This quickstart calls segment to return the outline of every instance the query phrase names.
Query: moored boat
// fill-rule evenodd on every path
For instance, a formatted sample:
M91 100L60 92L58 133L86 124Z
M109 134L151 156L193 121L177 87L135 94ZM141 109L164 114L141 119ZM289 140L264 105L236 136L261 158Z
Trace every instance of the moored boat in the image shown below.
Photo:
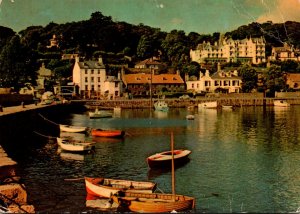
M109 130L97 129L93 129L92 128L91 133L92 136L105 137L120 138L124 136L125 134L126 133L122 130Z
M195 209L195 198L188 196L183 195L179 195L175 193L175 172L174 168L175 164L174 160L173 137L173 132L171 138L171 145L172 157L171 161L172 169L172 194L158 193L150 193L132 192L128 192L120 191L116 194L111 197L113 200L119 204L119 206L132 212L158 213L177 212L181 211L185 211Z
M188 120L194 120L195 118L195 116L190 114L191 115L187 115L186 118Z
M91 151L94 147L93 143L89 143L75 140L74 139L62 138L57 137L57 141L58 145L62 148L60 149L71 152L84 152Z
M154 106L155 110L160 111L165 111L165 112L169 110L168 104L163 100L160 100L156 102L155 101Z
M273 101L274 105L274 106L279 107L289 107L290 106L290 102L289 104L286 100L275 100Z
M166 152L161 152L150 156L146 159L147 163L150 168L171 167L172 157L172 151L164 151ZM178 149L173 151L174 157L174 162L177 166L178 165L185 163L189 160L189 154L191 154L191 152L190 150L186 150Z
M59 124L60 130L60 131L67 132L78 133L87 131L87 127L78 126L74 126L68 125Z
M217 108L217 101L209 101L211 102L206 102L198 104L198 109L202 109L213 108Z
M89 116L91 119L96 118L108 118L113 117L113 114L110 112L109 112L102 110L98 110L98 108L96 108L95 111L91 112L89 112Z
M195 200L193 197L182 195L178 195L158 193L149 193L129 192L119 191L117 194L112 196L113 200L118 203L121 207L125 208L129 211L133 212L154 213L158 213L177 212L191 210L195 208Z
M115 194L119 191L130 192L151 193L155 191L156 187L156 183L148 181L139 181L125 180L117 179L101 178L97 178L85 177L85 183L87 194L87 199L90 200L95 198L93 197L103 197L108 198Z

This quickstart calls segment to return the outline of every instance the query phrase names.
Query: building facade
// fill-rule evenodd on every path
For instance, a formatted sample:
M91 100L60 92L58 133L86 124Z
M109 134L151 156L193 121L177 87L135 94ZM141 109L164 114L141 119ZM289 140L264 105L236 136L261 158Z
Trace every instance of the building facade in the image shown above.
M206 70L204 75L201 71L199 77L199 78L189 80L188 76L187 78L186 76L187 82L186 80L187 91L199 93L204 92L217 93L215 92L235 93L239 93L241 90L241 84L242 82L241 77L238 76L238 72L236 70L234 71L229 71L227 72L223 71L219 71L211 75L210 76L209 70Z
M125 86L128 91L133 95L150 95L151 92L152 94L153 95L157 95L161 92L165 91L172 92L182 92L185 90L185 86L184 81L178 73L176 74L160 74L156 75L153 71L152 75L151 73L126 74L122 74L122 79Z
M272 54L271 52L270 60L277 60L284 61L289 60L300 61L300 50L294 49L293 46L290 46L286 43L285 42L283 47L272 47Z
M235 62L239 61L243 63L248 63L257 64L261 63L266 62L265 45L266 43L264 37L258 38L253 38L249 37L251 38L246 38L242 40L222 39L218 42L213 45L208 42L204 42L201 44L199 44L195 50L190 50L190 56L191 60L200 63L198 64L207 63L211 63L218 62L222 63L229 62Z
M99 58L98 61L80 61L78 56L76 57L74 66L73 71L73 82L79 89L79 95L88 98L107 98L112 99L120 96L122 87L120 76L116 77L112 76L106 76L106 69L104 64L102 58Z

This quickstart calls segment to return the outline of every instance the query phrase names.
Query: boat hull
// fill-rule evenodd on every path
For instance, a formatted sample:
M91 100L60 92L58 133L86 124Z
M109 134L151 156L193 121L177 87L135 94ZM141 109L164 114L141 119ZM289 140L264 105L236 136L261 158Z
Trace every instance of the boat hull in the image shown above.
M85 132L87 129L86 127L75 126L61 125L60 123L59 128L60 126L60 131L66 132L77 133Z
M146 159L147 163L150 168L171 168L172 164L172 158L171 151L166 151L168 152L159 153L151 156ZM188 162L189 160L189 154L192 152L188 150L174 150L174 163L176 167L180 166Z
M143 181L139 181L123 180L118 179L96 178L90 178L86 177L85 180L86 190L88 194L88 200L94 199L92 198L95 197L100 197L108 198L115 194L119 191L121 190L127 192L137 192L152 193L156 188L156 183Z
M91 135L97 137L105 137L116 138L120 138L124 137L125 133L124 131L120 130L106 130L98 129L94 129L91 131Z
M68 140L63 139L61 138L57 138L57 142L61 149L70 152L86 152L91 151L94 147L91 143L87 143L71 142Z
M121 197L113 196L113 200L118 203L123 208L127 208L128 211L134 212L157 213L161 213L184 211L195 209L195 199L192 197L180 195L175 195L175 201L172 194L163 194L153 193L149 194L139 193L127 193L129 192L123 193L123 192L118 194L123 194Z
M274 100L274 102L273 102L275 107L289 107L290 105L287 101L283 100Z
M198 108L201 109L216 108L217 108L217 101L214 101L210 102L206 102L198 104Z

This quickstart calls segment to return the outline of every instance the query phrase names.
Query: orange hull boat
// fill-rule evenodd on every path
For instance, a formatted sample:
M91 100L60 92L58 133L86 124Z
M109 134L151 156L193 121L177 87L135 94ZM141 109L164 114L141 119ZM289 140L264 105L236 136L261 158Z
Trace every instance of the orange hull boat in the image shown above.
M91 134L92 136L105 137L109 137L120 138L124 136L125 134L125 132L121 130L108 130L96 129L92 129Z

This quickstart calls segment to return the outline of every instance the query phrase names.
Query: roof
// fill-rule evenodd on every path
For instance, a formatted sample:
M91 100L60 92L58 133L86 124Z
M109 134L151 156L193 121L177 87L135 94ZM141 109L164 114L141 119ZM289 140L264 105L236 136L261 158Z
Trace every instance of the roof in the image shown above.
M161 74L159 75L152 75L152 84L184 84L184 82L180 75L176 74ZM126 84L143 84L150 83L151 81L151 74L125 74L123 78L124 78Z
M100 63L97 61L86 61L82 62L78 62L78 64L81 70L82 69L98 69L105 68L105 65Z
M294 82L300 82L300 74L298 73L288 73L287 75L287 79Z
M137 65L163 65L163 63L156 61L151 58L147 59L146 59L136 64Z
M234 73L232 72L215 72L215 73L211 75L211 79L226 79L230 80L235 79L235 80L237 79L241 80L242 78L238 76L234 75Z

